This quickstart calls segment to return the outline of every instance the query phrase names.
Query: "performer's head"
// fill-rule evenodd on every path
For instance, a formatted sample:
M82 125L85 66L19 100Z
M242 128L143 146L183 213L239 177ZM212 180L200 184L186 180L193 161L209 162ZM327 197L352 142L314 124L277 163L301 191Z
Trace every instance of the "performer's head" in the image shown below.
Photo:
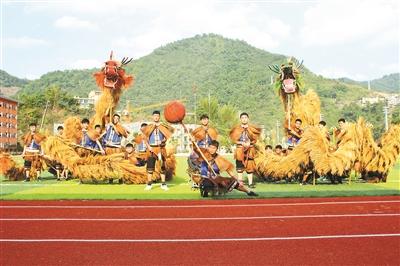
M142 123L140 127L140 130L143 131L144 129L148 124L146 123Z
M158 123L160 120L160 111L156 110L154 112L153 110L152 117L154 122Z
M297 129L301 129L300 128L302 124L302 120L300 119L296 119L295 122L295 126Z
M322 120L322 121L319 122L318 126L321 130L322 129L326 126L326 122Z
M134 151L134 147L132 143L127 143L129 144L126 144L125 148L126 152L130 154L131 153Z
M282 151L282 146L280 145L276 145L275 148L275 152L277 155L281 155Z
M244 124L244 125L248 123L249 119L249 117L248 113L244 112L240 114L240 119L242 124Z
M113 117L113 124L118 124L120 120L120 115L118 114L114 114Z
M89 120L87 118L83 118L85 119L82 119L81 124L82 128L86 130L87 129L88 129L89 124Z
M94 126L96 127L94 128L97 133L100 134L101 134L101 125L98 124Z
M37 124L34 122L29 124L29 128L31 133L35 133L37 128Z
M201 114L200 121L201 119L201 123L203 126L207 126L209 122L209 118L208 115L204 114L202 116Z
M338 120L338 124L340 128L340 129L344 129L346 122L347 121L343 118L341 118Z
M208 150L210 153L212 155L216 154L217 151L219 147L219 142L215 140L214 141L213 139L209 145Z
M64 127L63 129L63 125L62 127L61 125L57 127L57 133L59 136L63 135Z
M265 149L267 153L272 153L273 150L271 145L267 145L266 144Z

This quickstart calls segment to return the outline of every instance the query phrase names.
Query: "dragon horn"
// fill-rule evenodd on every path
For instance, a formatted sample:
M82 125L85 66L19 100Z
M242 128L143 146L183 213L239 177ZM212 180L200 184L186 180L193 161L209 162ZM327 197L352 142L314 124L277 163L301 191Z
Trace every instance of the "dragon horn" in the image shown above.
M128 59L128 57L124 60L123 61L121 64L124 65L126 65L130 63L133 59L133 58Z
M279 74L279 70L278 72L277 67L279 66L275 65L268 65L268 68L272 71L277 74Z
M112 60L113 55L113 51L111 50L110 56L110 60Z
M300 69L303 65L303 61L305 60L303 60L298 64L297 65L297 69ZM298 62L297 61L297 63L298 63Z

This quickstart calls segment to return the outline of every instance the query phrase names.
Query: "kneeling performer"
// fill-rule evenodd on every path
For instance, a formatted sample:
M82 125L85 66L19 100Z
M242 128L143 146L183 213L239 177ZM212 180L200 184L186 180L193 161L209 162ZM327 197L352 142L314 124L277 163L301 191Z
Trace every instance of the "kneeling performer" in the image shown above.
M238 181L234 174L234 165L226 159L218 154L217 151L219 146L219 142L215 140L212 140L206 152L205 156L208 161L203 161L201 164L201 175L203 179L203 186L206 184L213 186L214 185L225 188L229 192L235 189L244 192L249 196L259 196L254 192L247 189L242 183ZM230 177L220 177L221 172L227 172ZM202 197L207 197L209 192L205 189L202 193ZM212 168L211 170L210 165Z

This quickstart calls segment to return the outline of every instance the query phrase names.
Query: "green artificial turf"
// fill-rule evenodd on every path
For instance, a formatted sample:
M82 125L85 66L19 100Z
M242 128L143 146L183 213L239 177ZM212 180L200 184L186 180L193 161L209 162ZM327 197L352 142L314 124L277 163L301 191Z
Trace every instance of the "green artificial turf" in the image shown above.
M186 158L177 158L178 163L177 172L173 180L169 184L170 191L162 191L159 184L155 184L152 191L144 191L144 185L94 184L79 184L78 180L73 180L57 182L49 173L45 172L42 174L43 180L40 182L31 182L25 183L21 181L13 182L5 180L4 177L0 177L0 197L4 200L74 199L200 199L199 191L192 191L186 171ZM322 197L345 196L367 196L390 195L400 195L400 163L397 163L395 167L391 171L386 183L370 184L366 183L362 183L354 178L351 184L332 185L327 182L319 183L315 186L311 185L302 186L294 183L287 184L283 183L276 184L266 183L258 183L255 191L259 194L259 198L282 197ZM220 198L248 198L244 193L234 191Z

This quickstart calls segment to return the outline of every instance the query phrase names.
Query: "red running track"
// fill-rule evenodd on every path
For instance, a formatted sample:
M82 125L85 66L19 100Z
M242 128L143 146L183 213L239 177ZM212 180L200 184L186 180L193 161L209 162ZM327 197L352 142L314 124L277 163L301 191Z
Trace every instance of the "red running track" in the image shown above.
M163 201L0 201L1 249L0 265L185 265L278 265L297 265L301 264L314 265L400 265L400 197L373 197L243 200Z

